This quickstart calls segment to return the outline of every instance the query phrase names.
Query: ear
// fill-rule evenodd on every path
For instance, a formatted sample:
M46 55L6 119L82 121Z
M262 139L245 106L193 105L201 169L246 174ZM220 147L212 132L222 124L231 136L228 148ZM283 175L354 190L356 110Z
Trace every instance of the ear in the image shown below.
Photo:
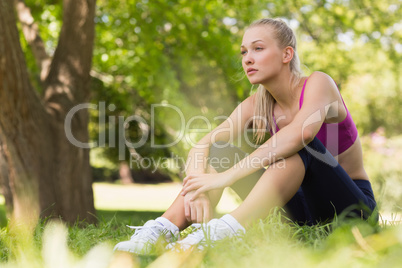
M290 46L286 46L288 47L284 48L283 53L283 63L289 63L292 59L294 55L294 49Z

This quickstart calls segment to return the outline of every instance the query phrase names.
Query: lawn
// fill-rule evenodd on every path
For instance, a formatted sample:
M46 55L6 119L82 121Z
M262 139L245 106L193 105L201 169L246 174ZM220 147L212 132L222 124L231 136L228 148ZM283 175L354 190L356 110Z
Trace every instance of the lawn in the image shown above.
M399 267L402 262L402 228L400 224L402 192L401 180L402 170L400 163L402 159L402 137L387 141L381 152L364 144L365 161L381 211L379 223L359 220L348 221L339 216L334 222L324 225L310 227L300 226L282 221L278 210L267 218L257 223L248 231L246 236L240 239L228 239L220 242L202 252L197 251L178 253L166 251L162 240L150 256L138 256L131 254L113 253L113 247L117 242L129 239L133 232L125 225L142 225L145 221L158 217L174 199L180 189L180 184L140 185L125 186L102 183L94 183L95 204L99 221L98 225L88 225L83 228L76 226L68 227L60 223L50 223L44 220L38 224L33 232L26 229L24 225L7 224L4 209L4 200L0 198L0 267L7 267L231 267L374 267ZM236 204L235 198L231 197L230 192L226 192L217 210L217 215L230 211ZM184 231L182 237L189 233Z
M153 185L140 184L124 185L105 183L94 183L93 187L94 191L95 205L99 222L97 226L89 225L82 229L77 226L66 227L60 224L50 229L45 219L36 228L32 238L22 226L7 226L7 219L5 213L4 198L0 195L0 223L2 228L0 234L0 267L42 267L46 266L53 267L100 267L104 264L108 264L102 267L111 267L109 263L113 260L112 249L117 242L129 239L133 232L125 225L141 225L148 220L159 216L165 211L181 189L181 185L177 183L168 183ZM218 216L231 210L236 206L236 199L230 194L229 190L225 190L222 198L216 210L216 215ZM157 254L152 256L137 258L130 256L129 261L144 267L156 259ZM95 259L99 259L98 255L104 257L102 264L85 264L90 252L95 252ZM49 257L49 255L59 256L59 259ZM63 262L57 264L53 262Z
M127 240L133 232L124 225L140 225L146 221L158 217L175 196L180 185L173 184L124 186L100 183L94 185L95 201L99 222L97 226L89 225L84 228L73 226L67 227L61 224L47 224L46 220L38 224L32 237L22 226L9 226L1 228L0 237L0 266L5 267L205 267L308 267L314 266L337 267L397 267L402 259L402 228L397 224L381 221L379 225L364 221L346 221L339 219L330 224L311 227L303 227L280 221L280 210L251 228L243 239L228 239L203 252L187 252L183 253L165 252L163 243L157 246L151 256L141 256L113 253L113 247L118 241ZM227 204L220 204L220 213L236 204L227 191L223 199ZM145 195L147 191L157 192L160 199L154 202ZM118 209L122 197L125 201L122 210ZM4 206L0 206L0 211L4 211Z

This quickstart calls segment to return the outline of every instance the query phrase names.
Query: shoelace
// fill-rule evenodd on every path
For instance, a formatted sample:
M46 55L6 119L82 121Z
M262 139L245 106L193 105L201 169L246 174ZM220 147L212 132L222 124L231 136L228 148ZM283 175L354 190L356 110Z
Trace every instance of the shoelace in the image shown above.
M202 224L200 223L192 223L194 224L190 225L196 229L198 229L202 227Z
M158 228L156 229L163 229L163 227L161 226L156 225L148 226L133 226L125 225L128 227L131 229L132 229L136 230L134 234L133 234L131 238L136 237L141 235L139 234L143 234L143 237L139 237L142 239L147 237L146 235L150 233L148 232L141 232L142 230L147 231L151 231L153 237L157 238L159 234L152 229Z
M223 234L219 231L219 227L221 227L217 224L215 224L214 228L211 226L206 225L208 224L193 224L193 225L196 229L197 230L188 235L188 237L201 241L204 239L208 239L217 240L221 239L227 236L227 234ZM234 233L233 229L231 229L233 232Z
M191 225L194 229L195 230L186 237L186 238L191 239L195 239L197 241L202 241L200 240L204 239L204 234L203 225L199 223L195 223ZM204 226L205 227L206 227L205 223Z

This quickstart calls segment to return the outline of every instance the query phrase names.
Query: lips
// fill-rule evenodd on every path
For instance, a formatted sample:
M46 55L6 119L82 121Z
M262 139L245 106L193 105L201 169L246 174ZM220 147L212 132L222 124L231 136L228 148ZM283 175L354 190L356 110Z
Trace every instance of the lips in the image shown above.
M252 68L248 68L247 71L247 75L250 75L257 72L259 70Z

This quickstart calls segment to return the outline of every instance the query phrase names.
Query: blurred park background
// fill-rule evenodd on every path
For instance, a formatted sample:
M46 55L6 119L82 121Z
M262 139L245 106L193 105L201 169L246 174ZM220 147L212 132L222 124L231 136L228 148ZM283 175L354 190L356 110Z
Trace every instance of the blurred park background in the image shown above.
M2 184L1 213L2 225L7 224L7 217L21 217L34 211L39 216L61 217L68 222L90 218L97 210L144 210L163 211L179 191L186 157L191 145L206 134L201 131L218 125L243 100L255 90L242 72L240 50L242 35L249 22L265 17L282 18L295 32L298 39L298 51L306 76L315 71L327 72L335 80L352 115L362 139L365 165L383 214L400 213L402 201L402 61L402 17L400 0L353 0L274 0L270 1L244 0L119 0L97 0L96 5L91 1L32 0L1 0L0 10L0 80L3 84L0 95L0 180ZM71 117L72 137L91 148L79 148L66 139L65 125L72 108L86 104ZM230 210L235 202L227 192L227 201L220 211ZM132 144L141 141L143 145L131 149L124 141ZM155 144L175 144L164 148L155 148Z

